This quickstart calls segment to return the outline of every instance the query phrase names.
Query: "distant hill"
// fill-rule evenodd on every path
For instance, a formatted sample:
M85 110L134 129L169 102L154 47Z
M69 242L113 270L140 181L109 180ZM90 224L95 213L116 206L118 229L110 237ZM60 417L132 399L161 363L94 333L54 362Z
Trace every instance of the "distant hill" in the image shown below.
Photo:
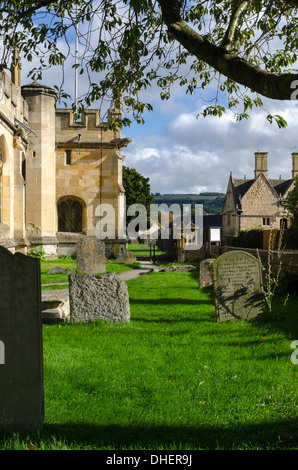
M205 192L207 193L193 194L166 194L162 195L158 193L154 195L153 204L157 204L159 205L163 203L167 204L169 206L172 204L179 204L182 211L183 204L191 204L193 210L196 204L203 204L204 214L217 214L222 211L225 195L224 193L219 193Z

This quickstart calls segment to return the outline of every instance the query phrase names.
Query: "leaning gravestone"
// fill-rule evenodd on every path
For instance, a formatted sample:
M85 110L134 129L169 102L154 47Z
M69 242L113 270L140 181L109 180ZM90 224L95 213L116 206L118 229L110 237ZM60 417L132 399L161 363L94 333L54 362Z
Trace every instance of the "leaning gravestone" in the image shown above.
M246 252L238 250L224 253L212 263L212 269L214 288L216 315L218 322L234 319L251 319L261 316L264 312L264 299L262 291L262 275L261 266L257 258Z
M70 274L69 279L70 323L85 322L100 319L110 322L130 322L130 309L128 291L125 281L121 281L115 273L109 273L107 274L92 275L82 274Z
M4 356L0 362L0 432L28 432L41 429L44 415L43 366L42 340L41 299L40 270L40 259L28 257L20 253L13 254L0 245L0 338L3 348Z
M89 274L104 273L106 260L105 255L105 244L100 240L96 237L87 237L79 240L76 245L77 251L77 272L85 273Z
M213 284L212 273L212 264L215 260L215 258L208 258L200 262L199 284L199 287L202 288L211 286Z

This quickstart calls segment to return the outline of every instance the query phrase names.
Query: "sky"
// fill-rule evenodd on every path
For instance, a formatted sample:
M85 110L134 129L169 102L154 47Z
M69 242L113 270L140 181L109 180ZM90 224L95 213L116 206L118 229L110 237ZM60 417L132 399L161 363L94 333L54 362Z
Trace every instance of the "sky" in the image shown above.
M206 104L199 91L193 95L186 94L185 89L177 85L172 91L171 98L167 101L160 100L158 89L154 86L147 90L144 99L153 105L153 111L144 114L145 124L132 124L130 128L123 128L122 136L132 138L132 143L121 151L125 158L124 165L135 169L150 180L151 192L163 194L198 194L202 192L226 192L230 171L235 178L254 178L254 152L259 151L268 152L268 178L291 179L292 152L298 152L298 112L297 101L281 101L263 100L267 112L260 109L251 111L249 119L237 123L232 112L228 111L220 118L211 116L195 118ZM74 96L74 72L69 62L64 71L64 90ZM50 86L58 84L61 71L52 66L40 82ZM287 129L279 129L275 123L271 124L266 119L267 113L278 114L285 118L288 124ZM23 59L22 66L22 85L31 81L26 76L33 63L27 64ZM86 77L78 75L78 95L84 92Z

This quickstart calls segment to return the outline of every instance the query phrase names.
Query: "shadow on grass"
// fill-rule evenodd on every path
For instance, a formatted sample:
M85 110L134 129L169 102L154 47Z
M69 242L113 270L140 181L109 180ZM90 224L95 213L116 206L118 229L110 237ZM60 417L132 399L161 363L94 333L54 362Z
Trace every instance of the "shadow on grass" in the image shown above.
M240 448L244 446L255 447L265 449L269 447L289 448L297 445L298 433L298 419L294 418L275 422L260 422L252 425L218 426L177 426L138 424L126 425L92 425L81 423L75 424L71 423L61 424L44 424L41 440L53 438L62 440L70 445L77 443L82 446L111 447L117 449L125 448L146 449L219 449L225 449Z
M272 314L267 314L262 318L255 320L255 324L265 328L272 332L276 331L281 332L289 339L298 340L298 296L292 295L289 299L287 305L283 309L284 297L276 296L273 302L273 306L274 306Z

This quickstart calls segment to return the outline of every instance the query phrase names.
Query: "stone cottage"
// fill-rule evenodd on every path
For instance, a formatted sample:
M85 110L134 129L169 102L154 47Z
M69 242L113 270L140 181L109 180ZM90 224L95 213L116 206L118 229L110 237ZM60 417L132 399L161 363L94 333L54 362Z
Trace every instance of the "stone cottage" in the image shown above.
M56 96L52 89L36 81L30 84L21 86L21 65L17 50L13 54L10 78L4 71L0 75L0 244L6 247L13 252L17 251L24 252L41 245L49 257L56 257L58 253L74 254L77 240L81 237L96 235L95 230L101 218L98 206L104 204L112 205L114 212L114 235L105 240L107 254L112 253L117 256L120 252L125 250L126 242L124 231L125 192L122 183L122 166L124 158L120 150L129 144L130 139L122 139L120 131L107 129L98 109L87 109L80 121L75 121L72 110L56 108ZM111 109L108 113L108 123L121 115L119 110Z
M282 223L285 228L289 227L290 221L289 213L285 208L282 201L293 188L295 178L298 176L298 153L292 153L292 177L288 179L272 179L268 178L267 162L268 153L264 152L255 152L255 167L253 179L235 179L231 172L230 176L222 212L222 231L223 245L229 245L233 237L237 235L241 230L260 229L266 230L275 229L279 230Z

